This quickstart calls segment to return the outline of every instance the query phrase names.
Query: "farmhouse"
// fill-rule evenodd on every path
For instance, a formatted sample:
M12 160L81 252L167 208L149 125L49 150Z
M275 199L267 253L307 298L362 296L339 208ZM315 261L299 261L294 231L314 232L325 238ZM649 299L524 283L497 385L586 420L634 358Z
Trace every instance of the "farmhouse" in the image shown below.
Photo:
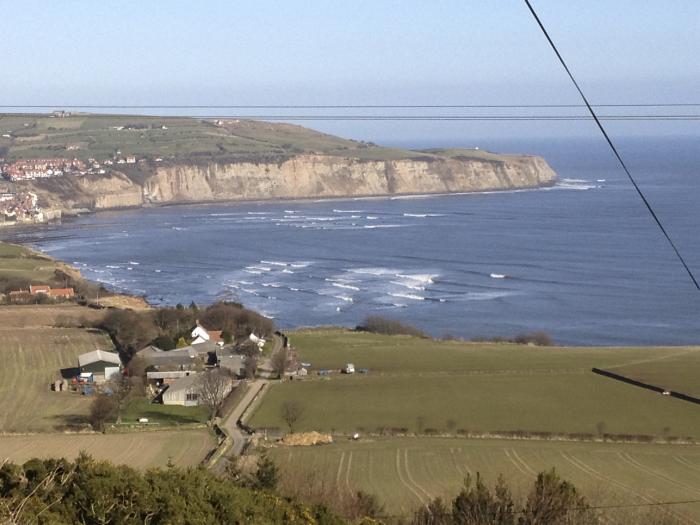
M208 331L198 323L193 329L191 333L191 336L193 340L191 344L196 345L206 342L211 342L219 345L223 345L222 335L222 331Z
M29 293L35 296L41 294L46 295L53 298L71 298L75 296L75 292L73 288L52 288L47 285L30 285Z
M195 372L190 375L176 379L167 389L163 394L163 405L169 405L192 406L198 406L200 395L198 381L198 376Z
M78 357L80 373L92 373L94 383L102 383L120 373L121 365L121 361L118 354L101 350L94 351L82 354Z

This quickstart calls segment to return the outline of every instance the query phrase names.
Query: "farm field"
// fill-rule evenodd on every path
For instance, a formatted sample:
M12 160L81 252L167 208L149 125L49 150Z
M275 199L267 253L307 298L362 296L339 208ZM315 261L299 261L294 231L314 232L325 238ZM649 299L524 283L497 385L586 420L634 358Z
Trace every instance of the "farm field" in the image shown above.
M0 278L7 280L15 278L18 279L31 279L41 281L45 281L52 278L56 269L64 267L63 263L58 263L46 256L39 254L21 246L4 243L0 243Z
M607 368L612 372L640 381L671 390L695 396L700 398L700 385L698 381L697 373L700 368L700 350L691 351L686 353L668 356L667 358L650 362L642 361L625 365Z
M19 328L30 327L78 327L84 320L95 324L104 318L106 311L86 307L73 304L62 304L60 305L3 305L0 309L0 326L7 327L11 326Z
M35 457L43 458L62 457L73 459L82 451L100 460L108 460L116 464L126 464L135 468L164 467L169 461L180 466L193 466L198 464L214 446L214 440L210 432L204 430L155 431L109 434L45 434L6 436L0 436L0 463L5 459L17 463L21 463Z
M651 503L662 501L697 500L700 496L700 447L679 445L615 444L498 440L476 440L445 438L389 438L366 441L346 441L315 447L273 447L270 452L284 475L310 485L327 483L375 494L390 515L405 516L435 496L450 498L456 495L466 475L480 473L490 485L503 473L516 499L525 497L537 473L554 467L562 477L571 481L586 495L592 505L621 505ZM700 523L700 503L673 505L673 516L683 523ZM639 513L629 523L643 523L648 508L606 510L606 515L614 519L617 513Z
M296 400L304 406L304 414L295 427L299 430L317 430L348 433L356 431L378 433L384 431L430 433L521 431L600 434L641 434L662 437L673 436L700 438L700 419L697 406L599 376L590 371L593 366L609 367L644 360L648 363L691 355L688 348L565 348L435 341L403 336L386 336L337 330L312 330L292 334L291 339L304 362L310 362L312 375L308 380L273 384L249 423L256 428L286 428L280 413L284 401ZM348 362L354 362L356 369L368 367L370 374L334 375L323 379L312 374L317 368L338 369Z
M114 350L113 344L107 335L100 331L71 328L9 328L4 324L0 329L0 355L3 365L0 369L0 432L52 431L68 424L82 422L88 410L90 400L80 395L68 392L50 392L50 383L59 378L59 369L76 366L79 354L97 349Z

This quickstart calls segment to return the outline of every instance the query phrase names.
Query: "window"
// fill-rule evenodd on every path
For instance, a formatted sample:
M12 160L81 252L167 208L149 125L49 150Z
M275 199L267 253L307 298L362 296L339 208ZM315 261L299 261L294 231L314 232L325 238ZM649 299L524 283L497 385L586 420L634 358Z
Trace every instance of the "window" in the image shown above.
M186 396L186 401L198 401L198 394L196 393L187 393Z

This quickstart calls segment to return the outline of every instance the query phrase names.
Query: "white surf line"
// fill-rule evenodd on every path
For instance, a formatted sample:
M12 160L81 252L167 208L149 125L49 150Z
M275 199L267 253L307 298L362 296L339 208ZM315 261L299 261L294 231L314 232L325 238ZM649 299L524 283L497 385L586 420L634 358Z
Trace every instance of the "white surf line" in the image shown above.
M524 470L520 464L512 457L511 457L510 453L508 449L504 448L503 450L506 456L520 473L528 477L530 476L528 472Z
M519 456L514 448L511 448L511 452L516 460L521 463L521 464L525 470L529 472L532 476L537 477L538 473L533 469Z
M351 489L350 482L350 476L352 461L353 453L354 452L350 451L348 457L346 468L345 484L348 489Z
M401 449L397 449L396 460L396 468L399 479L404 486L417 498L420 504L427 507L427 503L423 500L423 496L408 483L403 476L401 469Z
M700 489L673 479L643 464L629 455L629 453L618 452L618 456L632 466L643 472L652 476L660 480L665 481L696 494L700 494Z
M429 501L433 499L432 495L419 484L415 480L412 476L409 467L408 453L408 449L404 449L404 454L405 470L409 481L415 485L415 487L425 494Z
M594 477L607 482L614 486L639 498L648 503L659 503L659 500L649 496L634 489L621 482L606 476L600 473L579 459L572 456L570 457L563 452L560 454L568 461L580 470ZM667 513L673 516L680 521L696 525L700 524L699 522L690 518L671 509L664 509Z
M344 450L341 454L339 463L336 476L336 484L339 488L340 486L340 482L342 471L345 455L345 454Z

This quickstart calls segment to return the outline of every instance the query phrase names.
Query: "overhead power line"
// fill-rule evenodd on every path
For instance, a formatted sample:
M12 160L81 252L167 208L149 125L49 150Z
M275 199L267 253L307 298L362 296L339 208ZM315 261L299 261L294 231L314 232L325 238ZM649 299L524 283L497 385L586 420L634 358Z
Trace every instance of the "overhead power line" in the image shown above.
M280 105L268 104L244 105L131 105L117 104L112 105L88 104L83 105L69 104L46 104L42 105L30 104L3 104L0 108L5 109L20 109L24 108L33 109L422 109L427 108L442 109L495 109L500 108L504 109L551 108L586 108L586 104L333 104L311 105L284 104ZM602 104L597 104L592 107L621 108L686 107L700 107L700 103L680 103Z
M380 115L302 114L213 114L150 115L155 118L182 118L259 120L278 121L525 121L593 121L593 117L586 115L438 115L394 115L384 114ZM600 115L597 119L615 121L700 121L700 114L648 114L640 115L619 114L615 115ZM99 113L90 116L98 118L118 118L138 117L142 115ZM24 115L21 113L5 115Z
M700 285L694 275L690 268L666 230L649 202L635 180L623 159L605 129L592 106L585 95L572 73L536 12L532 6L529 0L523 0L557 57L579 94L592 117L621 166L659 228L672 248L676 255L688 274L696 288L700 291Z

